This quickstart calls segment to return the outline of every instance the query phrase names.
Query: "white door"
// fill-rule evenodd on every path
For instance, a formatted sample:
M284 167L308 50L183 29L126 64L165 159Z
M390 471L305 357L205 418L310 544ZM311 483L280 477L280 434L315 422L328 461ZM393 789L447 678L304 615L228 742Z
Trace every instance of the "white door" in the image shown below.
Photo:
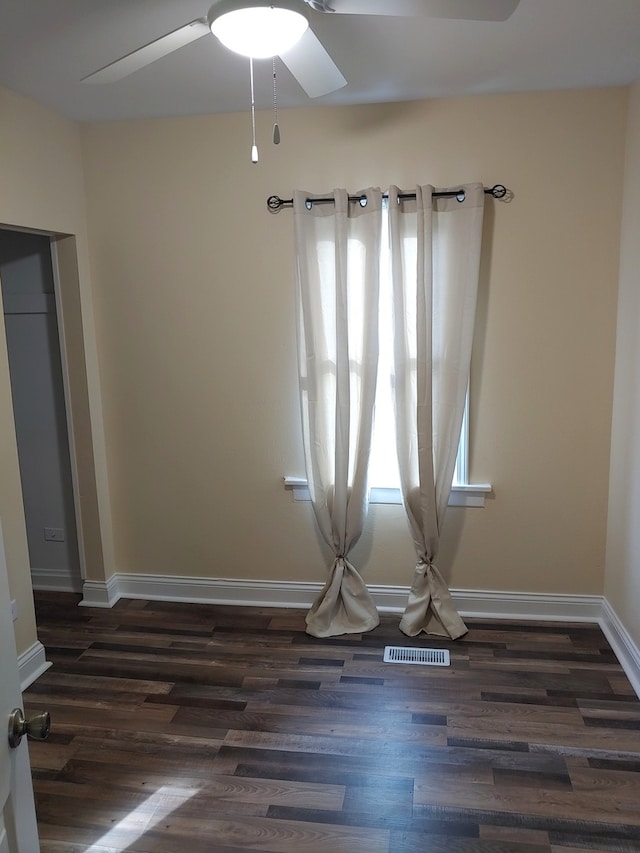
M8 737L8 720L13 709L22 707L22 699L18 672L17 657L11 616L10 597L2 532L0 526L0 853L37 853L40 849L38 838L33 792L26 736L17 748L10 749Z

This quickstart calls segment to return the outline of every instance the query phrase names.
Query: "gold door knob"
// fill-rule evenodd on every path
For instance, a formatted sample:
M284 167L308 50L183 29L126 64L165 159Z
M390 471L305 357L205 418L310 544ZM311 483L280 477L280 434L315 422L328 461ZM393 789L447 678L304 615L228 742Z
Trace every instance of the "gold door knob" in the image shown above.
M25 734L29 737L39 740L43 740L47 738L50 730L50 716L49 712L42 712L37 714L26 720L21 709L16 707L12 712L9 718L8 733L9 744L11 748L17 748Z

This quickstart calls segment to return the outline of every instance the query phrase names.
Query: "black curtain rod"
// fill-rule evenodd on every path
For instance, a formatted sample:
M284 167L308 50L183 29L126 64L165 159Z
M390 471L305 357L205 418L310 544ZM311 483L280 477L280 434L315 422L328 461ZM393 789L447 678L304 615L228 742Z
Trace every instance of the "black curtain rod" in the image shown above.
M293 207L293 199L283 199L276 195L272 195L267 200L267 207L272 212L277 212L284 207ZM490 188L484 188L484 193L490 195L494 198L501 199L507 195L507 188L503 185L497 184ZM456 197L460 202L464 201L465 194L463 189L446 191L434 192L432 197ZM306 203L309 208L314 204L327 204L334 203L334 199L325 197L323 198L306 199ZM416 199L416 192L412 193L398 193L398 200ZM349 202L361 202L366 196L358 195L350 195L348 198ZM388 198L388 194L384 193L382 198Z

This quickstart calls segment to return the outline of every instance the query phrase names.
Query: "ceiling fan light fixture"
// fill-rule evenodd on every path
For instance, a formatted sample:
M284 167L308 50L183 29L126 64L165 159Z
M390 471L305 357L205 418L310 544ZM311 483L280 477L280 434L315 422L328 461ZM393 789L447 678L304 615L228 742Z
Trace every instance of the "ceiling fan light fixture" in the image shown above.
M254 58L267 58L284 53L299 41L308 27L308 20L303 14L292 9L279 6L263 5L233 8L212 17L209 24L212 32L227 48L242 55Z

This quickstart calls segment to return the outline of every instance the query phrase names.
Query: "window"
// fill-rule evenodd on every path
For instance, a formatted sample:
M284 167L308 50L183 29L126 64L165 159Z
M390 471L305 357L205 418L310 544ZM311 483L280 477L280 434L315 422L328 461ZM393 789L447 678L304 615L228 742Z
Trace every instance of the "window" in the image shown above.
M394 406L392 390L392 347L393 335L391 311L385 309L392 304L389 244L383 239L381 250L380 267L379 356L374 423L369 465L370 503L402 504L396 448ZM493 489L487 484L471 485L468 481L469 418L468 413L469 391L467 395L449 505L468 506L483 506L486 494ZM311 500L305 478L285 477L285 487L293 489L295 500ZM386 203L383 208L382 234L388 233L387 210ZM353 281L363 281L362 276L354 272ZM415 253L415 248L408 246L407 251Z

